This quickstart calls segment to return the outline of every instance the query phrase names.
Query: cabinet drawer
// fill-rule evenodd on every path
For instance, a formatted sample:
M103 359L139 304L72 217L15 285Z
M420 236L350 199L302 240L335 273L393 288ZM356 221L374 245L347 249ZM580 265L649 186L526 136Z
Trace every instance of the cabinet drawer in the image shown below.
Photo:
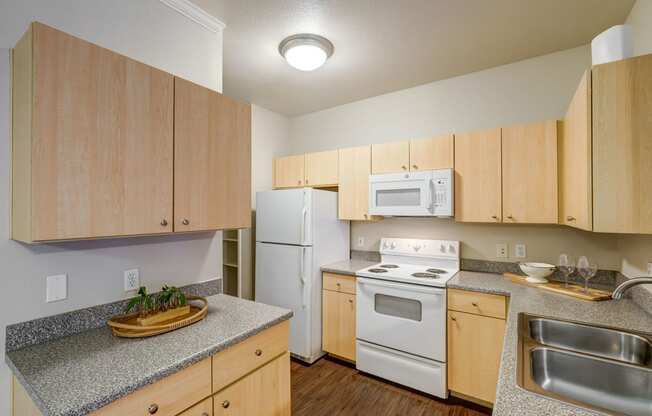
M211 358L202 361L151 385L145 387L92 413L93 416L125 415L144 415L151 414L150 408L155 409L156 416L173 416L211 395Z
M331 273L323 273L323 289L340 292L356 295L355 286L355 277L353 276L333 274Z
M503 319L506 317L506 298L503 296L483 293L463 290L452 289L448 289L448 309L458 311Z
M217 392L237 380L271 360L288 351L289 333L289 321L285 321L277 325L264 331L213 356L213 392Z
M213 398L209 397L200 403L187 410L178 416L213 416Z

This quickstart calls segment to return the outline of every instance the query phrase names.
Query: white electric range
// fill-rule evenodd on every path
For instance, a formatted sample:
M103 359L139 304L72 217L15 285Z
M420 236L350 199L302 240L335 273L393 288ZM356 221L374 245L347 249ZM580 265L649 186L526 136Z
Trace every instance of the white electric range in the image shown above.
M444 398L448 396L446 377L446 284L460 269L459 241L382 238L381 243L381 262L357 272L356 341L356 366L359 370Z

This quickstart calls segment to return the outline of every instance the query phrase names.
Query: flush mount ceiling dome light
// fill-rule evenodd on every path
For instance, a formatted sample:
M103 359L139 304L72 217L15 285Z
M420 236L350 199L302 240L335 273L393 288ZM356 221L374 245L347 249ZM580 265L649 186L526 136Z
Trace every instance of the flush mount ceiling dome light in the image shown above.
M297 34L285 38L279 45L279 52L291 66L302 71L312 71L322 66L333 53L334 49L333 44L327 39L321 36L313 34Z

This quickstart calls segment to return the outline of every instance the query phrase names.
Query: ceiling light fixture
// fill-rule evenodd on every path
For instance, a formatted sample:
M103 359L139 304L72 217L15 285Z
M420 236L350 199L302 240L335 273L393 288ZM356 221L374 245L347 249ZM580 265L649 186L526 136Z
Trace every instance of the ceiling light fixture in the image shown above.
M302 71L312 71L322 66L333 53L334 49L333 44L327 39L319 35L303 33L290 36L284 39L279 45L279 52L291 66Z

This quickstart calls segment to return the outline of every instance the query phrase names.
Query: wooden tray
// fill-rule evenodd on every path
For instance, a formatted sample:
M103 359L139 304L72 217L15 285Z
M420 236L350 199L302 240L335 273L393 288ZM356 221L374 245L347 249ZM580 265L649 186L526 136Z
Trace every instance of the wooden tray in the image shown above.
M602 301L611 299L611 293L606 291L590 288L589 289L589 293L585 293L582 286L575 284L569 284L568 288L566 288L563 282L550 281L550 282L542 284L534 284L526 281L526 276L519 275L514 273L504 273L504 276L512 281L512 282L538 288L544 290L589 301Z
M134 338L148 337L168 332L190 325L203 319L206 315L208 311L208 303L205 298L196 296L187 296L187 301L201 301L202 307L189 303L190 309L187 314L151 325L140 325L138 322L139 313L135 313L116 316L110 319L107 323L112 330L113 334L119 337Z

